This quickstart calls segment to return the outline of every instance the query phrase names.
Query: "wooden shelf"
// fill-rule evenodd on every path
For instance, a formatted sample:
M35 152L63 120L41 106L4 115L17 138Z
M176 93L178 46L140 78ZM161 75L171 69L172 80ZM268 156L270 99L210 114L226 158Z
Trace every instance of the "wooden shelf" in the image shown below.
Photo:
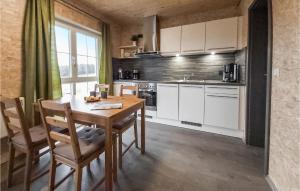
M118 58L121 59L136 59L140 57L124 57L122 58Z
M139 47L137 46L130 45L128 46L121 46L118 48L123 49L137 49Z

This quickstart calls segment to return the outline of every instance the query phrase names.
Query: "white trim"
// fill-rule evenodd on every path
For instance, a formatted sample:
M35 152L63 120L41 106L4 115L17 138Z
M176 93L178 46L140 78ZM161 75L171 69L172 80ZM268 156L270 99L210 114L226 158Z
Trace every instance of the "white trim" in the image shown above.
M265 178L272 191L278 191L278 190L274 183L268 174L266 177L265 175Z
M200 131L222 135L239 138L242 139L243 137L244 132L240 130L233 130L226 128L215 127L206 125L203 124L202 127L195 126L186 124L182 124L181 121L164 119L160 118L152 117L154 118L147 118L144 120L151 122L168 125L178 127L195 130ZM140 116L138 119L140 120Z
M100 33L96 34L95 32L90 29L86 27L78 27L77 23L76 25L75 25L71 23L60 20L56 20L55 26L61 27L69 30L69 41L70 51L69 55L70 57L70 61L71 77L61 78L61 83L64 84L72 84L72 94L76 95L76 83L85 82L89 82L98 81L99 77L99 71L100 63L99 65L100 60L99 56L99 47L101 42L100 37L101 39ZM77 50L76 52L77 48L76 33L77 35L78 33L91 37L95 39L96 39L96 47L95 45L96 51L96 75L94 76L86 76L82 77L78 76L77 71L78 73L77 57L78 59ZM83 56L88 57L87 55L83 55Z
M55 16L56 22L61 23L59 24L64 24L64 23L72 26L76 28L78 28L82 30L86 30L95 34L96 35L102 35L102 33L98 31L93 29L80 24L64 17L60 16Z

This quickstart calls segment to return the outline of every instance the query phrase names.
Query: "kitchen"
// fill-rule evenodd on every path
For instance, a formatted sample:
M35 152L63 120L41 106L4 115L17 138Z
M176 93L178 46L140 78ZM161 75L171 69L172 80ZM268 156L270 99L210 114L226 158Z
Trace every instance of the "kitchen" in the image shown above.
M106 1L74 0L28 0L20 2L5 0L1 2L1 44L7 48L1 50L1 190L192 190L300 190L299 123L299 57L300 53L299 38L299 2L295 0L285 2L277 0L189 0L177 1L161 0L157 1L143 0ZM14 137L22 135L29 128L33 147L39 147L38 151L20 145ZM72 145L59 154L59 148L78 139L79 155L76 159L76 147ZM85 152L86 144L92 143L97 138L104 137L94 150ZM17 118L19 114L21 127L29 127L20 132L10 118ZM44 134L42 150L35 141L39 133ZM45 32L39 23L48 23L50 33ZM10 113L11 99L15 102L16 113ZM68 128L67 134L61 129L56 132L49 126ZM40 128L35 135L36 125ZM73 149L72 158L68 153ZM50 17L40 17L48 13Z
M237 137L245 139L245 117L246 113L245 108L246 95L245 82L246 50L242 48L242 23L242 17L236 17L163 29L158 29L158 21L157 16L144 17L143 30L144 48L142 43L136 43L141 45L137 46L135 57L126 58L122 58L125 48L121 46L121 59L115 59L113 63L114 79L114 91L115 95L119 94L120 85L133 85L138 84L140 97L146 98L146 115L148 121L183 127ZM153 43L152 39L160 39L160 54L158 54L158 40ZM137 53L138 49L145 50L143 53ZM129 51L133 51L132 46ZM173 95L171 99L168 95ZM149 42L144 40L150 39Z

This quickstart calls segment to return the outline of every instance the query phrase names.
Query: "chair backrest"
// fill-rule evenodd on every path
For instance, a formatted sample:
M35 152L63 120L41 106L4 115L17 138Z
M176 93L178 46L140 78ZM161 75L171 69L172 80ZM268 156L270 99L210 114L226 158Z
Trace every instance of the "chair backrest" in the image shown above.
M1 107L1 111L3 118L3 119L10 141L13 141L13 137L18 134L21 134L23 137L24 135L25 145L23 145L29 149L30 148L32 144L32 140L29 131L29 127L27 124L22 106L21 107L21 102L19 98L15 98L11 99L7 98L3 98L0 102Z
M74 156L76 161L79 161L82 155L80 150L78 138L76 131L75 123L74 122L72 116L72 112L71 108L70 103L57 103L51 100L38 100L43 125L46 129L47 133L47 137L50 149L53 153L55 153L54 148L55 150L55 142L58 141L67 144L71 144L73 150ZM51 127L58 127L64 129L68 129L69 133L69 135L68 135L51 130Z
M110 92L110 85L108 84L95 84L95 91L96 93L98 89L100 93L102 91L100 90L104 90L103 89L108 92Z
M134 96L138 97L138 85L132 86L121 85L120 88L120 96L129 95L136 95ZM123 91L126 90L126 92ZM131 93L128 93L129 92Z

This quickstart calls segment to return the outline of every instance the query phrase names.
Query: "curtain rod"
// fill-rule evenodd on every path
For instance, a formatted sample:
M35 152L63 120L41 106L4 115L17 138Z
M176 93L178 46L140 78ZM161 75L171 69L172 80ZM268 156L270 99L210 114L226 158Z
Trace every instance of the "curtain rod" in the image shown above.
M100 21L103 22L102 19L99 18L79 8L73 4L67 2L63 0L54 0L57 2L70 8L76 11L80 11L79 12L84 14L95 19Z

